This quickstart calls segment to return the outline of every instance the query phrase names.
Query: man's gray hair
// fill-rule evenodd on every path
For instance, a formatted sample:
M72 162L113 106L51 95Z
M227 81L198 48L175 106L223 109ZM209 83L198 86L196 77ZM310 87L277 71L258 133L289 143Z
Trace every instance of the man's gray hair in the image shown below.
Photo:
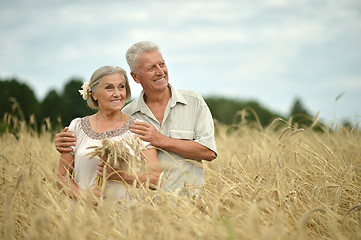
M92 92L96 92L97 88L99 85L101 81L105 76L110 75L117 73L120 73L123 78L125 82L126 96L126 100L129 100L131 96L131 92L129 83L127 75L125 70L119 67L115 66L105 66L98 68L92 75L89 84L91 91ZM98 102L93 99L92 95L87 99L87 103L90 108L97 109L99 108Z
M126 60L129 66L131 71L137 73L137 62L139 55L145 52L151 52L157 50L159 51L159 47L154 43L149 41L142 41L137 43L136 43L131 46L126 53Z

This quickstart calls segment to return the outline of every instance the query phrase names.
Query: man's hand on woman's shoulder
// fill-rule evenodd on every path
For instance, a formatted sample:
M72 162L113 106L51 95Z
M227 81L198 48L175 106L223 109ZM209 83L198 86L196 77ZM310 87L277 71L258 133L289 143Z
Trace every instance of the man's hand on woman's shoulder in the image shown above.
M72 150L71 146L75 146L76 140L76 139L73 133L69 131L69 127L65 127L63 131L55 135L55 146L58 152L59 151L60 153L71 152Z

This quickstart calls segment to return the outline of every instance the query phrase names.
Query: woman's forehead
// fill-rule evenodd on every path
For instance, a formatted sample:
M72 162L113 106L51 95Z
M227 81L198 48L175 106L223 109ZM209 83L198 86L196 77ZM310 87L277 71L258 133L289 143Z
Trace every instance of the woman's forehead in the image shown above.
M101 81L101 84L109 84L120 83L124 83L125 81L125 80L121 74L119 73L113 73L115 74L110 74L103 77Z

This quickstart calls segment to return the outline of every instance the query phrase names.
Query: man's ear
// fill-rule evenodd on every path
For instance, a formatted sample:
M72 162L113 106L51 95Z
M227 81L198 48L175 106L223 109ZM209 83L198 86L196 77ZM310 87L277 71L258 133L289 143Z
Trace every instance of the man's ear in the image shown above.
M132 77L136 83L140 83L138 76L135 72L132 72L130 73Z

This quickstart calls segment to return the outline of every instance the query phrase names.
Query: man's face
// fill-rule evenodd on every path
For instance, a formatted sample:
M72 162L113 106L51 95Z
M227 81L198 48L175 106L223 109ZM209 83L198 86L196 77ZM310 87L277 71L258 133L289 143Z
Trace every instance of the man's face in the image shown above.
M165 89L167 89L168 85L168 71L164 59L159 51L155 50L156 51L142 53L138 58L138 62L137 73L132 73L133 78L136 82L142 84L143 90L149 94L156 93Z

